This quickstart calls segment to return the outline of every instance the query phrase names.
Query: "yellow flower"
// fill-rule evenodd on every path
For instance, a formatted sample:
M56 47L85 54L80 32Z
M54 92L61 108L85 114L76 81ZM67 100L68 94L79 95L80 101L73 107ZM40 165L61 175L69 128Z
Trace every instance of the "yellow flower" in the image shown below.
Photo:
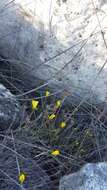
M60 124L61 129L62 128L65 128L66 126L66 122L62 121Z
M61 105L61 101L59 99L56 103L56 108L59 108Z
M60 155L60 152L57 148L56 150L52 150L51 153L51 155L56 156Z
M26 177L25 173L20 173L18 179L20 184L23 184L26 179Z
M38 109L37 108L37 107L39 103L40 102L36 100L32 100L32 110Z
M45 95L47 98L50 94L51 93L47 90L45 93Z
M50 114L52 115L48 115L49 120L53 120L56 116L55 114Z

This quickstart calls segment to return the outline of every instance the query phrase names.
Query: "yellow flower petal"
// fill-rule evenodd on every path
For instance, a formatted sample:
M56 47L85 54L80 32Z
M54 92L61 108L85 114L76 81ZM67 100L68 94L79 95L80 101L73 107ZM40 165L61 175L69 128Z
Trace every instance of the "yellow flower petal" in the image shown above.
M62 121L60 124L61 129L62 128L65 128L66 126L66 122Z
M18 178L18 179L21 185L22 184L23 184L26 179L26 175L24 173L20 173L19 177Z
M46 90L45 95L47 98L50 94L50 92L48 91L47 92Z
M61 101L59 99L56 103L56 108L59 108L61 105Z
M56 150L52 150L51 155L56 156L60 155L60 152L57 148Z
M36 100L32 100L32 110L38 109L37 108L37 107L39 103L40 102Z
M54 114L50 114L52 115L48 115L48 119L50 120L52 120L57 116Z

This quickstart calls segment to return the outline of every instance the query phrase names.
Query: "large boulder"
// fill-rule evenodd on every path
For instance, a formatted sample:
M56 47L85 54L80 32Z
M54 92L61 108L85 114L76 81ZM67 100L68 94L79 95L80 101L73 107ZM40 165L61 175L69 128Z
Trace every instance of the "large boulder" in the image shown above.
M11 61L11 63L18 67L20 64L19 72L25 65L29 68L23 72L27 75L29 81L30 76L37 76L45 81L47 81L50 86L55 86L68 89L72 94L76 92L80 96L87 98L91 97L91 101L99 100L100 101L106 101L107 85L107 66L106 61L107 47L106 43L107 35L106 25L107 21L106 13L107 9L107 0L93 0L81 1L77 0L73 1L69 0L54 0L56 1L49 0L45 1L43 0L39 1L29 0L18 0L14 1L4 0L0 2L0 25L3 27L0 27L0 52L3 56ZM93 94L97 97L93 100ZM32 81L35 85L35 80Z
M79 171L75 173L68 175L69 176L64 176L60 181L60 185L59 190L106 190L107 188L107 163L105 163L101 162L103 163L91 164L87 164Z

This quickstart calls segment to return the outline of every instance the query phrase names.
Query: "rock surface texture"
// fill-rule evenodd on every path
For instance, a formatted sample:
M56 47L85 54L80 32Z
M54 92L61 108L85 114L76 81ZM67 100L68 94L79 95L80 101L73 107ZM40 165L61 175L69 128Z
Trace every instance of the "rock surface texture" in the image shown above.
M79 172L65 176L61 179L60 184L59 190L106 190L107 188L107 163L100 163L96 164L86 164Z
M0 2L0 25L3 27L0 27L0 51L4 56L12 61L13 60L22 66L27 65L30 69L26 72L28 77L30 73L33 76L37 76L45 81L48 80L50 86L57 85L63 88L67 88L71 93L76 93L82 96L88 96L88 98L94 94L99 101L106 101L107 87L107 43L106 45L107 37L107 0L86 0L88 1L81 0L77 0L73 1L69 0L49 0L45 1L43 0L39 1L29 0L16 0L14 1L4 0Z
M10 94L12 93L2 85L0 83L0 132L2 132L9 128L9 127L14 128L12 127L16 127L16 126L19 122L19 118L20 108L19 104L15 98L14 95Z

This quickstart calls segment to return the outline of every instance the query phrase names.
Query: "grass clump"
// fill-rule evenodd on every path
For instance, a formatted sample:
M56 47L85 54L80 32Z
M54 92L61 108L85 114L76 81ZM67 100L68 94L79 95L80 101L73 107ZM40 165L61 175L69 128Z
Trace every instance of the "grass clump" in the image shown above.
M30 138L33 145L37 145L41 147L41 149L35 148L32 147L31 156L46 172L50 177L52 181L51 184L53 189L58 189L58 182L60 177L71 172L77 171L84 164L88 162L93 162L104 161L105 157L104 151L107 151L105 145L107 132L104 126L103 118L99 121L97 115L101 113L98 107L95 107L86 102L79 107L75 103L75 105L71 102L70 106L65 103L68 96L62 95L60 99L56 96L51 96L51 93L47 96L44 97L45 91L43 91L42 94L40 92L39 101L40 103L37 110L33 110L29 108L28 121L30 122L25 122L23 126L20 129L22 134L25 134L25 131L30 131L31 136ZM32 103L32 97L30 101ZM28 136L25 137L28 139ZM38 97L33 97L34 98Z
M11 186L14 190L17 186L20 190L21 186L25 187L29 190L34 188L34 190L40 187L44 190L51 189L58 189L58 184L61 177L62 176L72 172L74 172L81 168L84 163L91 162L106 161L107 159L106 155L107 151L106 142L107 144L107 121L102 107L98 105L93 105L86 101L81 104L81 99L80 102L78 96L73 96L63 90L60 94L51 92L51 89L43 89L41 90L37 90L32 93L21 93L24 95L18 96L16 91L16 96L19 101L24 109L25 115L22 119L17 129L13 131L9 130L4 134L0 133L1 143L0 142L1 147L0 156L1 158L0 163L4 166L1 171L1 176L5 176L4 180L1 183L0 189L7 190L6 188ZM24 177L24 175L20 176L24 171L27 177ZM8 168L6 164L6 163L8 163ZM6 160L7 156L9 159ZM36 169L38 171L35 173Z

